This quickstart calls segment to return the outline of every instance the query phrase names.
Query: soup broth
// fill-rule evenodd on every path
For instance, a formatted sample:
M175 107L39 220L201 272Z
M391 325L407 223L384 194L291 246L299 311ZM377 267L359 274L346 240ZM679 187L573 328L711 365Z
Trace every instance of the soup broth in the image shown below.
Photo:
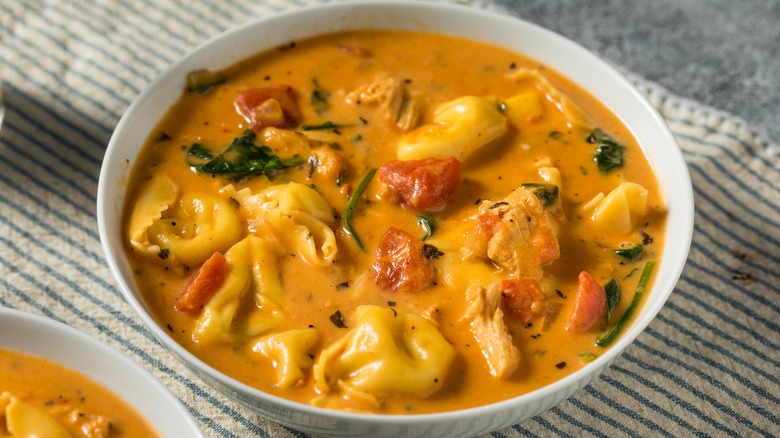
M150 136L134 168L127 197L125 228L128 255L146 304L174 339L211 366L253 387L291 400L336 409L399 414L449 411L500 401L540 388L577 370L609 348L607 334L621 319L629 322L634 292L652 276L650 269L663 250L665 210L655 177L639 145L617 116L575 84L538 62L497 47L451 37L415 32L361 31L335 34L290 43L219 72L204 70L191 73L187 89Z

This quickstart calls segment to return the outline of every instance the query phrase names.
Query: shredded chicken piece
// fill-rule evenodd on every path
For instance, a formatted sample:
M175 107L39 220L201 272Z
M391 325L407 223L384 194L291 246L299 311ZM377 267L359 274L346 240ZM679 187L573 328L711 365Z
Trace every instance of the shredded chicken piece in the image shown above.
M400 110L404 92L403 94L402 84L394 78L386 78L361 86L346 95L347 103L360 104L379 104L394 116L398 114Z
M395 120L398 127L405 131L409 131L416 127L421 113L421 105L417 100L407 96L405 96L399 112L396 116Z
M467 239L467 251L480 256L485 256L518 278L526 277L541 280L544 266L560 257L560 249L556 235L557 231L555 221L548 213L534 194L521 187L516 189L500 202L484 201L480 205L475 227L477 238Z
M491 375L499 379L509 377L516 369L520 361L520 352L514 344L511 336L503 320L504 314L500 307L501 292L498 284L492 284L486 289L477 285L469 287L466 292L466 298L469 304L462 319L470 321L470 328L487 362Z
M409 95L403 83L394 78L385 78L362 86L347 94L346 99L348 103L359 104L370 104L379 105L386 118L394 123L404 131L409 131L416 126L421 112L419 103L416 99Z
M111 424L107 417L101 415L85 413L75 409L70 412L68 417L68 421L79 428L84 438L107 438L110 436Z

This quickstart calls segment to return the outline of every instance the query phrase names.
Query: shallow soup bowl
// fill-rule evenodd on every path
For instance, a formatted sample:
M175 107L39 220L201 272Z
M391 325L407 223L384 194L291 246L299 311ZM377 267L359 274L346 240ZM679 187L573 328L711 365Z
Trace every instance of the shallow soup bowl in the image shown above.
M514 424L552 407L588 384L616 359L654 318L674 288L686 261L693 229L693 199L690 178L680 150L663 120L631 83L600 59L569 40L527 22L485 11L459 6L413 2L388 2L335 3L299 9L250 22L211 39L191 52L156 79L132 104L117 126L104 159L98 190L98 215L100 235L109 266L124 295L138 315L160 341L206 382L248 408L289 427L322 436L469 436L484 433ZM220 70L261 52L309 37L339 31L361 29L412 30L452 35L484 42L522 54L556 70L586 90L618 116L639 142L656 174L668 212L665 244L651 289L647 291L646 302L631 324L609 350L579 371L540 389L505 401L459 411L413 415L386 415L351 413L323 409L282 399L246 385L214 369L175 342L153 317L133 279L122 241L122 221L129 174L143 146L159 121L184 90L189 72L201 69Z
M82 375L115 395L140 414L161 437L186 436L196 438L204 435L195 421L175 396L145 369L120 352L97 339L65 324L17 310L0 307L0 349L42 359Z

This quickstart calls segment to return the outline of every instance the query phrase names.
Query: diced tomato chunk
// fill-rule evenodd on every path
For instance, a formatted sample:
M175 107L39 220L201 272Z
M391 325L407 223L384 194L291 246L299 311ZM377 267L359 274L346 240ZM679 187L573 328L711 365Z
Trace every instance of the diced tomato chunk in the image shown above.
M234 105L237 111L247 122L253 130L258 130L263 127L270 126L286 129L296 127L300 122L301 116L297 101L299 95L292 87L282 84L271 85L243 90L238 92L234 101Z
M530 321L544 315L546 311L547 300L537 280L530 278L514 278L502 280L500 284L501 297L501 305L507 315L511 316L521 324L526 324Z
M597 283L589 273L583 271L579 274L578 283L578 288L575 300L574 309L566 327L567 330L578 332L585 331L591 328L604 314L606 307L606 295L603 287Z
M550 227L536 227L533 232L531 238L532 246L539 259L539 263L546 264L556 260L560 257L560 248L558 240L554 233Z
M372 267L374 271L376 284L382 288L397 291L418 292L428 287L433 281L435 273L431 261L424 256L424 244L409 233L391 226L383 236L376 250Z
M454 157L446 157L444 158L428 158L407 161L395 160L384 164L379 171L381 181L397 193L400 201L403 206L425 211L438 211L444 209L453 196L461 181L461 163Z
M476 217L476 232L488 240L494 236L502 226L502 221L500 217L496 215L492 214L482 214Z
M223 254L216 251L198 270L190 279L183 289L183 291L174 306L177 311L186 312L194 312L200 310L224 283L227 270L227 262Z

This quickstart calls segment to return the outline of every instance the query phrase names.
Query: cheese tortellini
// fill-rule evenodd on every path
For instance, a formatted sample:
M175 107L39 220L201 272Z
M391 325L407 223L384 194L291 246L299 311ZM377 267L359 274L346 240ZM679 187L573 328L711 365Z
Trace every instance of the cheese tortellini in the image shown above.
M270 245L255 235L250 235L229 249L225 255L228 266L226 280L204 307L195 325L192 339L196 342L234 341L238 335L249 336L258 336L279 325L285 321L285 314L283 310L285 295L282 288L276 256ZM240 308L241 304L246 303L243 297L247 293L252 293L253 305Z
M434 114L434 123L422 126L404 135L399 141L397 147L397 157L402 160L408 160L432 157L440 157L453 156L462 161L472 155L479 149L502 136L507 130L507 118L499 112L495 103L488 99L472 96L464 96L441 105Z
M269 335L262 338L254 345L253 350L272 360L273 365L277 372L277 381L276 386L280 388L287 388L299 383L305 379L304 369L308 369L314 362L313 356L308 355L311 349L317 341L318 335L314 328L291 330Z
M245 214L250 232L278 242L288 251L295 251L311 264L326 266L331 263L337 253L337 247L335 235L331 227L336 221L329 204L317 191L306 185L294 182L271 186L255 194L248 189L237 190L232 186L225 187L222 192L239 201L241 211Z
M50 415L44 412L39 410L10 393L4 391L0 396L0 424L4 423L11 437L24 437L69 438L72 436L63 425ZM0 430L0 435L2 435L2 430Z
M526 69L519 69L510 74L510 77L516 80L527 79L533 80L538 88L562 113L568 120L569 126L581 128L591 133L596 127L595 122L573 101L565 94L558 89L545 77L536 70Z
M641 185L631 182L623 182L606 195L600 194L585 207L593 206L591 218L594 225L605 230L611 230L625 235L629 233L640 218L646 214L648 207L648 190Z
M453 347L440 333L434 324L420 316L399 312L394 309L362 304L355 312L355 326L343 337L323 350L314 365L313 370L315 384L321 393L328 394L339 388L347 393L358 394L366 399L385 394L400 393L423 397L430 395L440 388L455 354Z
M516 124L538 121L544 113L544 108L538 92L534 91L526 91L511 97L503 101L504 107L504 115L511 121Z
M148 229L156 222L160 220L164 212L170 208L179 197L180 190L172 180L164 175L157 175L148 180L140 192L132 211L128 227L129 240L134 250L138 253L146 255L157 256L160 252L161 248L150 240Z
M167 176L161 175L153 178L144 186L132 213L128 228L131 244L135 250L144 255L156 257L162 260L170 259L174 262L197 267L215 252L223 252L243 237L244 227L236 209L227 199L209 194L181 194L179 189Z

